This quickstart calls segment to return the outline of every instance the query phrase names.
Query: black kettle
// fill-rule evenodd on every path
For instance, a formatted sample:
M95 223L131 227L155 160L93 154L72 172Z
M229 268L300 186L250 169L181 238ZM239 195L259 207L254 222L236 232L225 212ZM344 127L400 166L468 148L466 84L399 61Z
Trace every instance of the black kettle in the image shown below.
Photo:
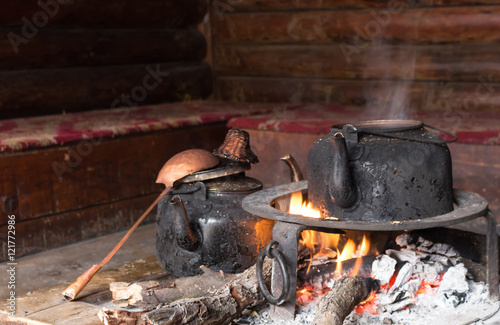
M432 128L418 121L408 120L377 120L365 122L332 126L329 134L315 142L307 157L308 191L309 199L313 206L320 211L323 218L333 216L343 220L390 222L426 218L453 211L452 169L450 152L444 140L438 135L425 128Z
M176 276L190 276L202 273L199 266L204 265L216 271L221 270L228 273L242 272L255 263L258 253L271 241L274 222L251 214L242 209L241 202L246 195L262 189L262 183L256 179L245 176L245 171L250 169L250 163L259 161L249 148L249 136L245 131L234 129L229 132L223 145L213 153L223 161L220 165L210 169L191 174L177 182L172 190L158 203L156 252L161 267Z

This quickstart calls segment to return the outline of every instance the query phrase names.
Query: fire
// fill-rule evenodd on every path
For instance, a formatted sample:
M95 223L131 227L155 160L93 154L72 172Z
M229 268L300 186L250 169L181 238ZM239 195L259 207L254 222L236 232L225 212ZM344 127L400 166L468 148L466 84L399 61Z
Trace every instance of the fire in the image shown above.
M309 248L311 255L310 263L307 272L309 272L313 258L325 257L333 259L336 259L336 272L342 274L342 262L350 259L357 258L356 263L350 275L357 275L361 267L362 261L361 257L367 255L371 249L368 241L364 235L362 242L359 246L350 238L340 252L339 245L340 235L314 231L310 230L302 231L302 237L300 244ZM301 192L296 192L291 195L290 202L289 213L295 214L317 219L321 218L320 212L312 207L311 203L305 202Z
M320 212L312 207L311 203L306 203L308 202L303 201L302 193L300 192L296 192L292 194L290 201L289 213L294 214L301 215L306 217L320 219L321 217Z
M348 239L347 243L341 248L339 244L340 240L340 234L333 234L309 230L304 230L301 235L300 244L308 248L310 253L310 258L306 273L309 273L314 258L323 258L331 259L336 262L336 267L335 272L339 277L342 276L342 262L356 258L354 266L348 275L353 276L358 274L362 265L362 257L367 255L370 251L370 243L364 235L362 242L358 244L352 239ZM289 207L289 213L305 216L306 217L320 219L321 215L319 211L313 208L311 204L304 201L301 192L297 192L292 194ZM303 304L317 299L318 295L324 295L329 290L321 289L319 291L309 287L304 287L297 291L297 295L299 303ZM332 217L332 220L337 219Z
M367 237L364 234L361 241L359 237L353 238L348 238L344 245L340 234L333 234L308 230L301 232L301 237L299 244L308 248L310 253L310 257L307 268L306 273L309 274L314 260L329 260L335 263L335 270L332 277L335 279L345 276L354 276L359 275L366 276L370 276L365 269L362 273L363 260L363 256L371 255L375 256L379 254L375 247L371 248L370 243ZM372 292L367 299L356 306L355 311L361 314L365 312L372 314L377 314L380 291L389 292L395 283L398 274L398 270L396 270L387 284L382 285L378 291ZM296 302L300 305L305 305L313 301L317 301L331 289L325 285L310 284L306 283L296 291L297 297ZM289 209L289 213L300 215L311 218L321 219L321 215L319 211L313 208L310 203L303 201L302 193L298 192L291 195ZM415 295L425 294L428 295L433 295L441 280L442 279L438 279L433 283L422 281ZM351 268L346 271L345 268Z

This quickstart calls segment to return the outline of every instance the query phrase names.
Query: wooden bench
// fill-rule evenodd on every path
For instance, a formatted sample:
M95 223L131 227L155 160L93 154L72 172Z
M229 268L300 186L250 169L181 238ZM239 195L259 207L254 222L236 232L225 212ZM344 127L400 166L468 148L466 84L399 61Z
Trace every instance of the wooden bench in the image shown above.
M259 105L199 101L76 113L0 121L0 214L1 261L7 258L7 219L9 215L16 215L16 257L128 228L142 213L162 189L161 185L155 183L157 174L165 162L176 153L191 148L200 148L212 150L221 144L227 131L226 121L235 117L268 112L275 106L271 104ZM155 215L153 211L148 221L153 221Z

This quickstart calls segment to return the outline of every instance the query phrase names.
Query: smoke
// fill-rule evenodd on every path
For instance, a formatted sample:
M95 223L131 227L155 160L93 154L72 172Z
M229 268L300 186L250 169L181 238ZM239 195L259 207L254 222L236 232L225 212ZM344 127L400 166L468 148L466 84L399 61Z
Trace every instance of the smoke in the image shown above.
M408 44L396 46L388 46L380 40L374 40L367 57L367 61L365 69L365 79L374 78L367 82L364 91L364 96L367 100L365 109L368 119L391 119L398 118L409 115L412 109L410 106L412 97L411 88L415 74L416 48Z

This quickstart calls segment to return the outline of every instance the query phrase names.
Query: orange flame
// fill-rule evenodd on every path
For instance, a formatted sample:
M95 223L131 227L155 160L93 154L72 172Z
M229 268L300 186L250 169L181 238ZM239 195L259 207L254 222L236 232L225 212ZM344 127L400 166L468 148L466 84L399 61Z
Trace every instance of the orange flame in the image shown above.
M361 257L367 255L370 249L369 243L364 235L361 245L357 247L356 243L350 238L340 253L338 246L340 238L340 234L332 234L308 230L304 230L302 234L301 244L309 248L311 255L311 261L306 272L310 271L312 258L325 256L332 259L336 258L337 266L335 270L341 274L342 268L342 261L358 257L355 266L351 275L358 275L362 262ZM296 192L291 195L289 209L289 213L305 216L306 217L320 219L321 215L319 210L313 208L311 203L305 202L301 192ZM331 221L338 218L331 217Z
M306 203L308 202L303 201L302 192L296 192L291 195L290 202L289 213L294 214L301 215L306 217L319 219L321 218L320 211L313 208L311 203Z

